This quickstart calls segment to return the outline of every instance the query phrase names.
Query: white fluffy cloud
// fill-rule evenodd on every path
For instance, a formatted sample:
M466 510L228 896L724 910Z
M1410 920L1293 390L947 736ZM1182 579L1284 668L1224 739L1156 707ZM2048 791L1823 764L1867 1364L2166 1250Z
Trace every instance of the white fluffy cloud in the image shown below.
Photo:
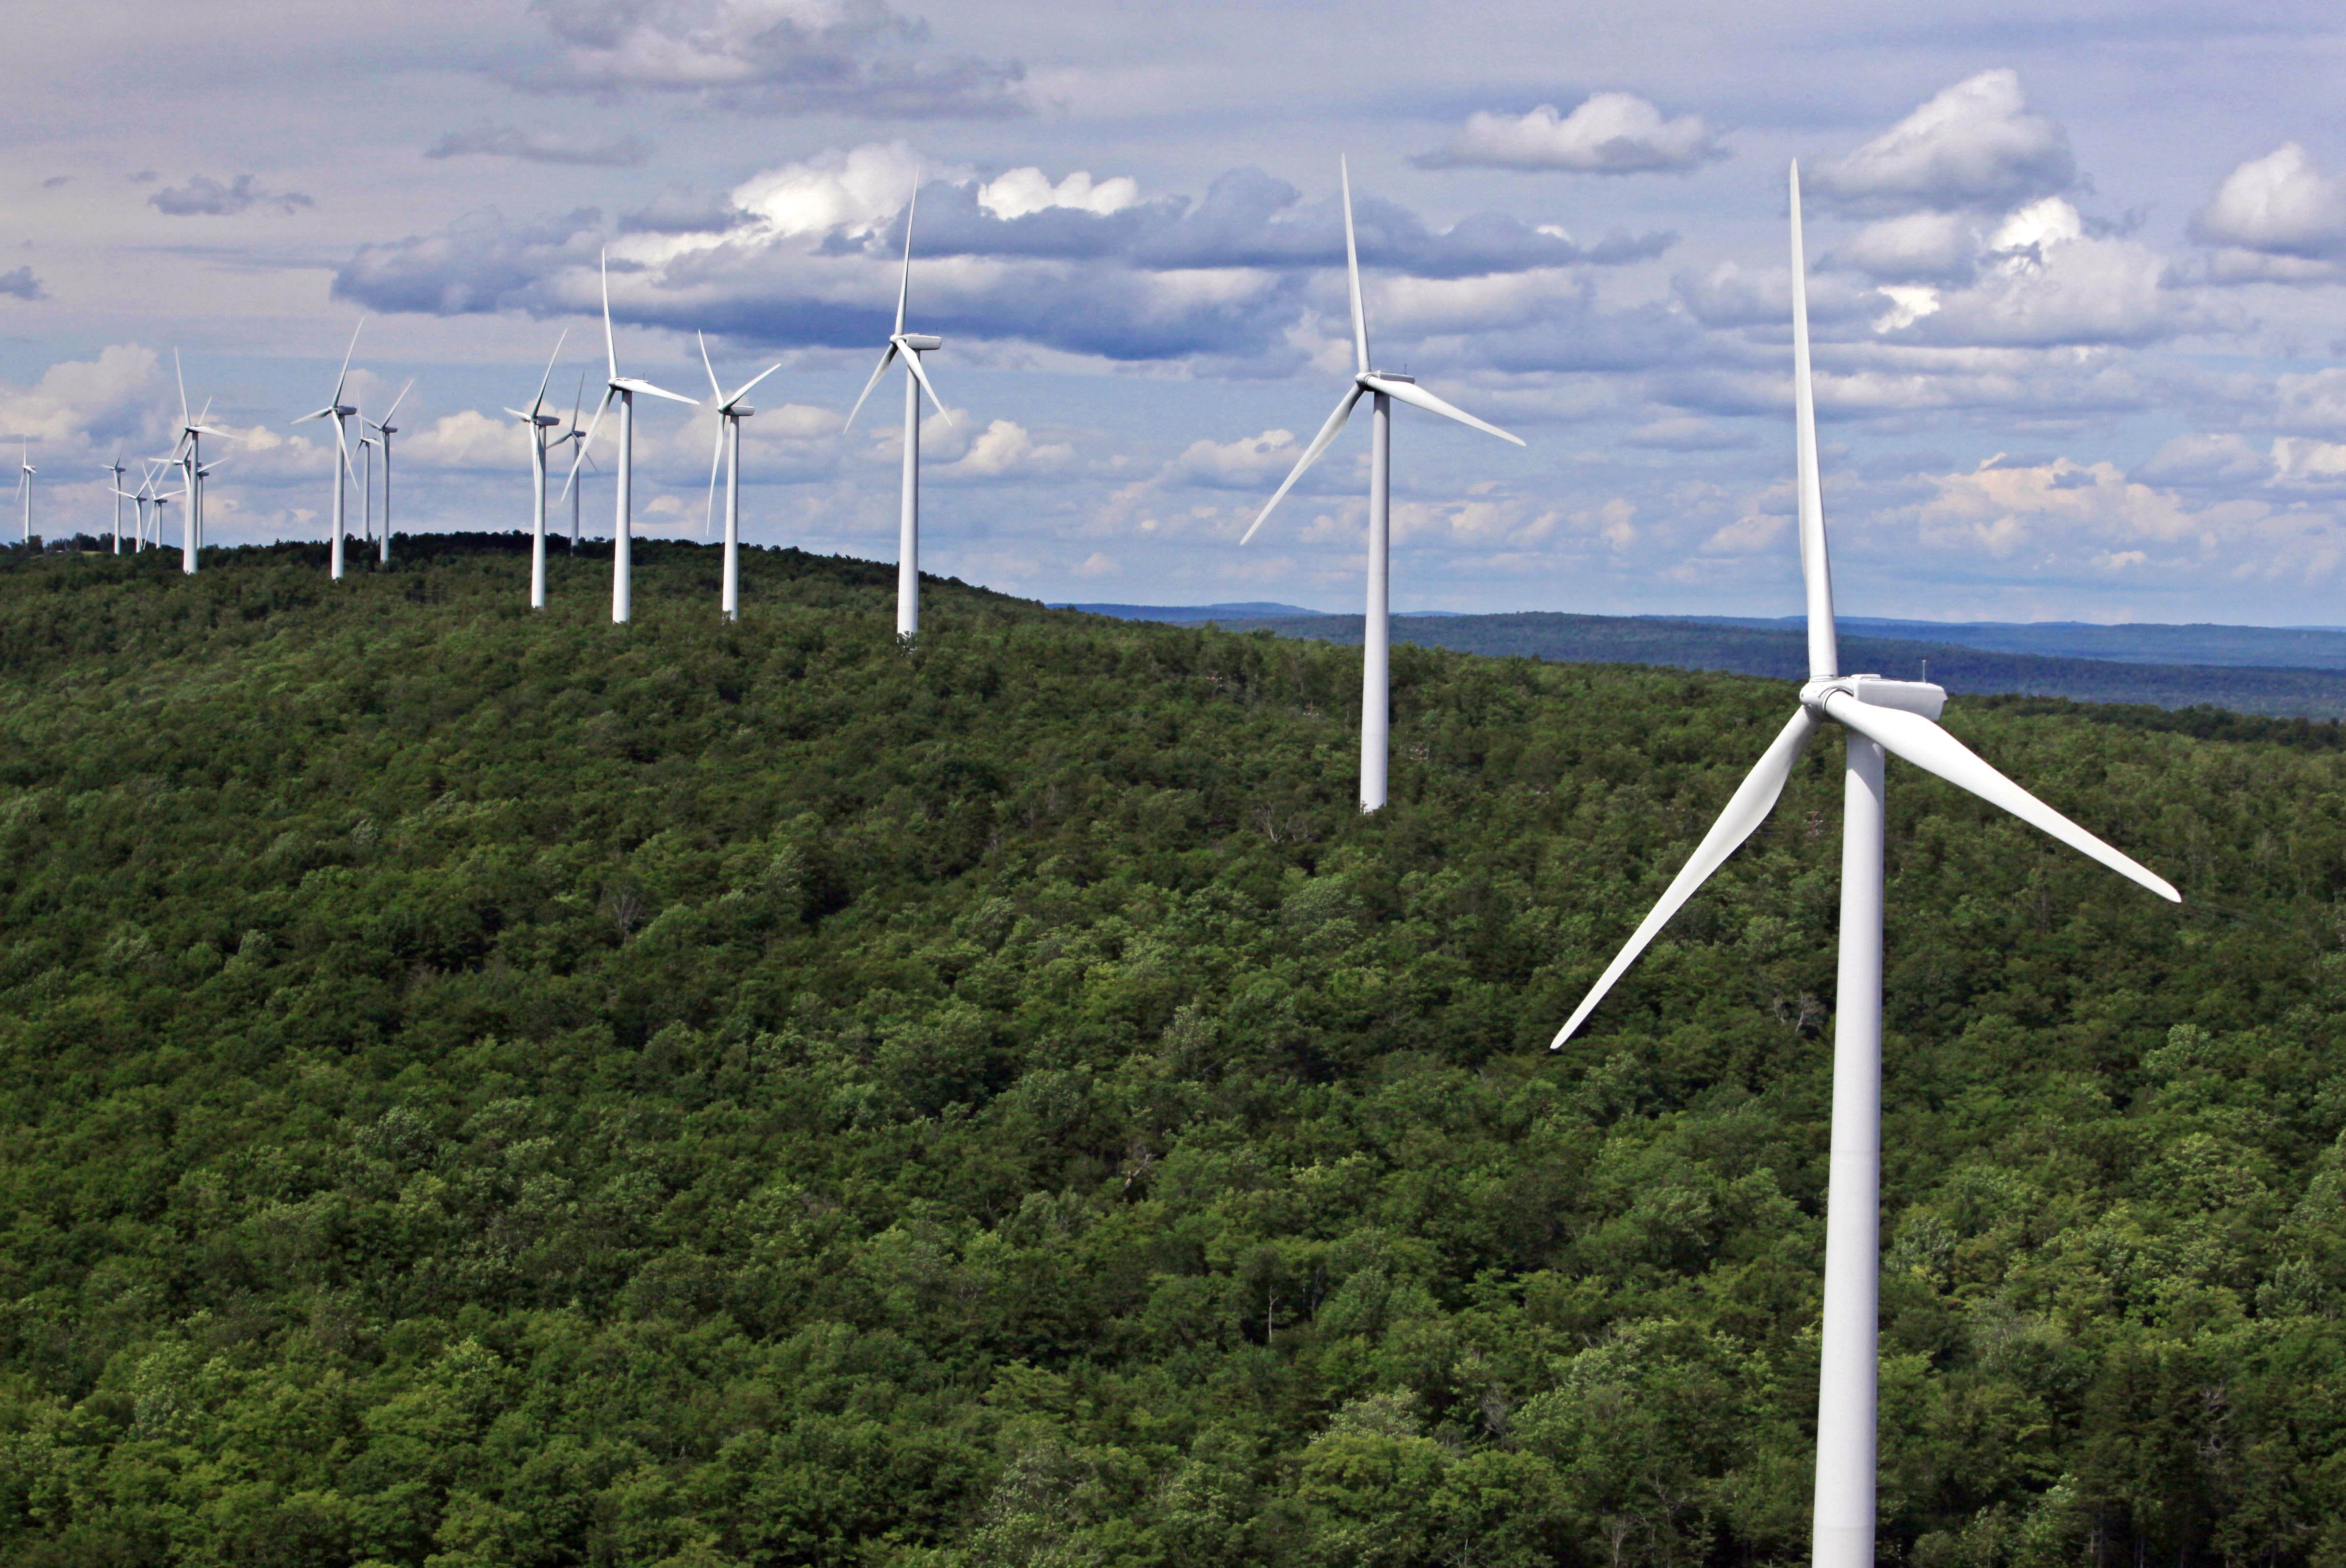
M2241 164L2224 179L2208 206L2192 219L2192 235L2203 242L2267 255L2310 260L2326 260L2346 254L2346 180L2320 169L2300 144L2288 141L2265 157Z
M1137 204L1139 199L1137 183L1129 177L1116 177L1095 184L1088 171L1073 171L1054 186L1039 168L1028 167L1009 170L978 188L977 204L996 218L1007 220L1054 209L1066 209L1104 217Z
M731 189L732 209L760 222L770 234L787 238L807 238L835 232L850 236L869 235L900 213L923 168L919 156L904 142L862 145L844 152L834 151L758 174Z
M1253 489L1275 484L1300 457L1301 449L1294 433L1285 429L1273 428L1255 436L1222 443L1203 439L1191 443L1171 466L1169 476L1188 484L1215 488Z
M1565 116L1554 105L1544 104L1519 117L1477 111L1445 146L1412 160L1424 168L1480 167L1618 175L1643 172L1687 172L1729 155L1699 116L1667 117L1653 103L1631 94L1615 91L1594 94Z
M936 470L941 476L959 479L998 480L1030 477L1056 471L1074 460L1073 445L1064 443L1038 443L1024 426L1011 420L994 419L982 431L974 433L962 455Z
M2028 108L2016 71L2002 68L1984 72L1940 92L1892 127L1841 158L1826 162L1815 170L1807 184L1823 200L1856 212L1896 212L1916 209L1944 210L2004 208L2071 188L2077 174L2066 131L2058 123Z

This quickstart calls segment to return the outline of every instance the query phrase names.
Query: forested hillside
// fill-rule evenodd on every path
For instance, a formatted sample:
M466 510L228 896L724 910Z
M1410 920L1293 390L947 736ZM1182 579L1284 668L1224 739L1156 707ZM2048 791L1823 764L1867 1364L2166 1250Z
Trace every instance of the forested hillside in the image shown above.
M552 609L533 617L511 540L407 540L396 568L329 584L317 547L224 553L190 580L169 556L10 559L0 569L0 1563L506 1564L1748 1566L1804 1561L1832 1004L1839 755L1814 752L1776 812L1560 1056L1544 1044L1790 708L1784 682L1396 648L1392 807L1353 812L1358 654L1329 644L1092 618L938 583L916 652L892 637L892 567L746 551L741 623L718 623L714 550L640 545L634 626L607 624L607 562L556 556ZM2182 886L2178 911L1909 768L1892 769L1885 1088L1883 1556L1922 1568L2326 1566L2346 1560L2345 765L2331 728L2237 718L2215 738L2152 712L1955 702L1947 726L2044 797Z

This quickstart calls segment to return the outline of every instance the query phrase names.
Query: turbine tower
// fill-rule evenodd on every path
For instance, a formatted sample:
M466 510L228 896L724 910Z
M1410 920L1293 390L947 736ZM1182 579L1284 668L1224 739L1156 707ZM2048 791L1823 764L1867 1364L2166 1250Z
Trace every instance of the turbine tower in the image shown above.
M103 469L110 474L109 488L116 498L113 526L111 535L112 553L119 555L122 515L121 501L127 498L119 487L127 474L127 468L121 463L122 447L118 443L116 457Z
M22 504L24 543L29 548L32 537L30 524L31 480L38 470L29 463L28 443L20 442L20 459L17 496Z
M720 601L720 616L728 622L738 620L739 467L740 421L755 414L756 409L740 402L756 384L782 367L778 361L728 397L721 391L706 351L705 337L696 332L717 406L719 425L711 471L709 503L704 520L704 538L714 505L719 466L723 462L726 474L726 508Z
M1797 488L1810 672L1790 718L1652 910L1556 1036L1551 1050L1562 1046L1667 921L1769 815L1810 738L1831 718L1847 730L1837 1002L1812 1548L1813 1568L1873 1568L1875 1526L1881 1027L1885 753L1895 755L2000 807L2169 901L2181 901L2173 886L2023 790L1936 724L1946 694L1936 685L1840 673L1827 541L1821 505L1810 361L1798 168L1790 174Z
M355 407L342 402L349 365L363 324L363 317L355 328L330 401L323 408L298 417L293 423L332 418L339 453L332 507L332 536L330 558L330 577L338 580L344 575L344 540L346 529L346 481L352 470L343 421L358 412Z
M603 415L616 398L620 407L617 464L612 612L614 625L631 621L631 505L633 399L640 392L697 407L697 400L660 389L645 380L619 375L609 310L607 250L602 260L602 298L608 374L605 394L582 439L565 489L566 495Z
M1240 540L1242 545L1254 536L1280 501L1332 443L1363 394L1372 396L1372 456L1369 497L1369 561L1364 628L1360 809L1372 813L1386 805L1389 749L1389 683L1391 402L1399 400L1522 446L1522 439L1471 415L1416 386L1413 376L1372 371L1349 187L1348 166L1340 158L1356 374L1351 386L1297 463Z
M544 401L551 372L566 340L566 329L561 333L528 412L508 408L505 411L527 425L531 446L533 484L533 514L530 608L544 608L546 596L546 524L547 429L561 424L559 416L545 412Z
M381 448L383 468L382 489L383 504L382 532L379 540L378 565L388 565L390 561L390 543L392 522L391 495L393 450L391 438L400 428L389 423L413 383L413 378L403 386L381 421L371 423ZM362 430L371 424L362 417Z
M897 632L901 639L917 636L919 613L918 525L919 492L919 395L923 390L950 426L954 421L935 392L921 362L921 353L942 349L942 337L905 332L913 229L918 187L918 179L907 206L905 248L894 326L882 357L843 425L842 435L899 353L904 357L906 372L900 521L899 582Z

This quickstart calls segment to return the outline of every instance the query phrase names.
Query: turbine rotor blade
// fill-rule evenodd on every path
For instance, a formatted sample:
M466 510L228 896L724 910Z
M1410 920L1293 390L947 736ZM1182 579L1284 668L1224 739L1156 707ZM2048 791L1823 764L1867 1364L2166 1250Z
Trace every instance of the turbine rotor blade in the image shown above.
M1918 714L1863 703L1848 692L1836 690L1826 697L1826 711L1849 728L1882 746L1884 749L1999 807L2172 902L2183 901L2175 887L2035 798L1976 755L1940 725Z
M362 316L354 329L352 336L338 375L334 395L332 402L336 404L341 403L350 361L354 352L356 342L362 329L364 318Z
M698 400L659 388L639 378L615 377L612 385L636 393L652 395L675 401L692 406L698 406Z
M940 414L944 416L949 427L954 425L954 416L939 398L922 364L919 352L907 350L905 356L907 367L921 387L925 391Z
M876 369L860 395L842 427L842 435L851 425L855 416L886 372L899 351L896 343L892 340Z
M905 246L893 332L899 336L904 332L909 285L909 270L913 225L920 176L916 170L915 182L907 204Z
M1356 358L1356 373L1367 373L1371 368L1364 309L1358 264L1349 181L1348 161L1340 156L1340 177L1341 180L1351 308Z
M403 387L392 404L380 420L373 422L380 431L389 424L390 420L395 415L396 410L414 383L412 377Z
M1799 168L1795 160L1790 173L1790 224L1793 318L1797 487L1800 552L1805 588L1810 679L1840 674L1829 557L1821 506L1812 393Z
M707 503L704 517L704 539L709 536L713 520L713 509L719 468L723 455L728 415L720 411L717 423L717 436L713 452Z
M739 402L759 383L782 367L781 362L777 362L741 386L729 398L723 399L723 405L729 409Z
M1521 438L1464 412L1412 382L1402 382L1371 374L1361 377L1362 383L1394 399L1446 417L1521 446L1526 445Z
M174 352L175 377L178 386L181 406L183 425L189 423L189 411L179 351L175 346Z
M607 247L601 252L601 292L603 319L606 331L608 379L615 382L618 379L616 360L616 347L612 326L609 302L607 271Z
M1770 815L1803 750L1821 725L1814 712L1805 706L1798 709L1732 796L1725 809L1653 908L1551 1042L1550 1050L1559 1049L1590 1014L1626 970L1644 952L1668 920Z
M530 414L518 417L532 418L542 410L544 398L550 381L551 372L556 362L566 338L566 326L558 337L556 348L551 355L536 398L531 404Z
M697 329L696 338L712 391L712 395L722 402L722 394L707 351L704 334Z
M1269 501L1240 541L1241 545L1250 541L1279 503L1300 478L1319 458L1343 427L1352 409L1366 390L1358 381L1345 394L1277 491Z
M604 414L617 392L615 389L607 388L595 415L579 440L577 452L566 480L560 499L567 500L580 464L585 461L589 445Z

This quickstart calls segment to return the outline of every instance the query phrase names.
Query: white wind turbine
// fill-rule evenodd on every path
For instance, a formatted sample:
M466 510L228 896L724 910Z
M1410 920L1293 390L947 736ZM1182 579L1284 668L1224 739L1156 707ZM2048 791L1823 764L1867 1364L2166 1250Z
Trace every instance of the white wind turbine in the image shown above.
M916 178L913 197L908 200L904 254L894 326L882 357L842 427L842 435L892 362L901 352L907 371L902 469L897 634L904 639L917 636L919 611L918 525L919 508L919 395L923 390L950 426L954 423L952 413L939 399L922 365L921 353L942 349L941 336L906 333L904 323L908 298L910 257L918 185Z
M381 421L371 423L376 435L372 438L362 437L362 441L372 439L379 442L382 459L382 526L379 540L378 564L389 564L392 521L391 495L393 451L391 438L400 428L389 423L413 383L412 377L403 387ZM361 416L362 430L371 424Z
M739 473L740 421L754 415L756 409L740 402L756 384L782 367L778 361L727 397L718 383L706 350L705 336L696 333L717 405L719 425L712 462L709 504L705 510L704 536L714 507L719 464L724 463L726 479L726 508L720 599L720 616L727 621L738 620Z
M192 575L197 571L201 537L201 480L209 471L201 462L200 441L202 434L226 434L202 423L209 406L209 400L202 412L190 417L178 350L174 350L175 374L182 412L175 450L162 461L181 469L188 504L183 514L182 573ZM163 496L157 497L156 544L160 548Z
M121 462L122 445L118 442L117 453L110 463L102 467L110 474L109 488L116 498L111 540L112 553L119 555L122 515L121 501L126 497L120 487L128 470Z
M619 423L612 606L612 622L621 625L631 621L631 505L633 400L638 392L696 406L697 400L660 389L645 380L618 374L609 307L607 250L602 260L602 303L607 342L607 380L605 394L581 441L565 488L567 495L604 413L616 398L620 407Z
M553 452L568 443L583 442L586 431L579 424L579 415L583 408L583 387L586 377L583 371L574 398L574 410L563 433L547 443L547 451ZM582 483L565 486L570 502L571 515L568 540L568 551L575 555L579 542L580 529L580 509L583 486ZM584 466L590 471L599 472L589 454L583 456Z
M364 433L369 424L364 416L362 398L358 400L356 415L362 431L359 444L361 453L359 481L362 493L362 540L370 545L373 540L373 454L376 444L374 438Z
M1769 815L1810 738L1831 718L1848 730L1824 1293L1812 1543L1813 1568L1873 1568L1875 1523L1881 1035L1885 753L1892 754L1979 796L2170 901L2181 901L2173 886L2025 792L1936 724L1946 694L1937 686L1840 673L1827 542L1821 512L1810 375L1798 168L1790 176L1797 486L1810 673L1794 713L1652 910L1558 1033L1550 1049L1560 1048L1668 920Z
M140 486L136 492L125 492L120 487L122 479L127 476L127 469L117 470L111 489L117 499L117 514L118 519L121 501L128 500L134 504L134 554L143 550L147 544L148 504L152 485L152 466L144 468Z
M557 337L557 342L528 412L509 408L505 411L528 426L532 459L533 495L532 557L529 607L543 609L546 598L546 524L547 429L561 424L559 416L545 412L544 402L552 370L566 340L566 329Z
M1386 805L1389 743L1391 402L1399 400L1522 446L1522 439L1471 415L1416 386L1413 376L1372 371L1349 188L1348 167L1340 158L1356 373L1351 387L1239 543L1249 542L1287 493L1333 442L1363 394L1373 397L1369 508L1369 563L1364 627L1360 806L1364 813Z
M30 521L32 477L39 471L29 463L28 443L20 442L20 462L17 486L17 498L22 502L24 541L28 548L32 538Z
M344 575L344 543L346 529L346 493L351 463L343 421L358 413L356 407L342 402L350 361L363 325L363 317L355 328L330 401L324 407L298 417L292 423L331 418L333 422L337 443L337 459L332 510L332 537L330 557L330 576L337 580Z

